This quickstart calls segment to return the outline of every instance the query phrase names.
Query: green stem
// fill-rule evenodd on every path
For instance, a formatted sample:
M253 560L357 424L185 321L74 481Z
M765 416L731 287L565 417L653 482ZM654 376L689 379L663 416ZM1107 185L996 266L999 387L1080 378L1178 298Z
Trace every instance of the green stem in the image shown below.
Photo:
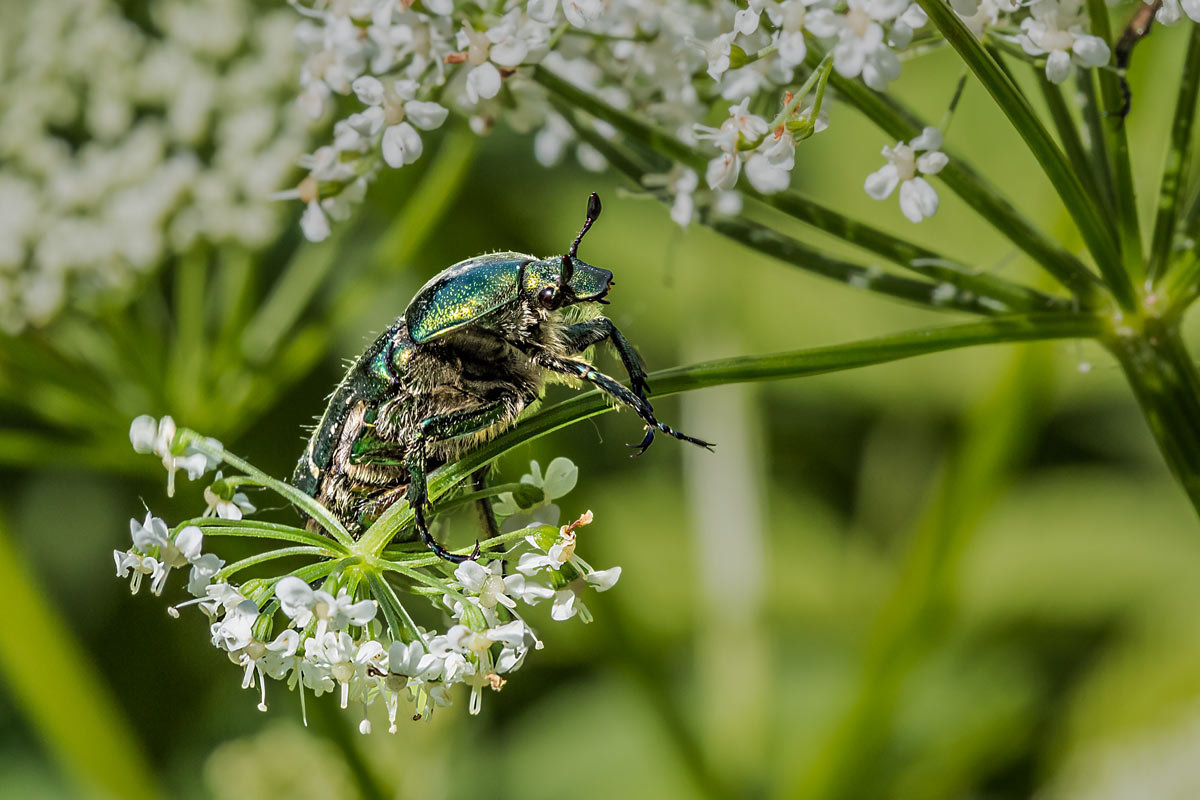
M993 318L970 323L917 330L852 343L760 356L741 356L655 372L649 376L654 396L664 396L681 392L734 383L794 378L862 367L940 351L985 344L1070 338L1097 338L1107 331L1104 319L1088 314L1029 314ZM606 397L596 390L567 399L524 420L520 425L429 476L427 493L433 501L481 467L514 448L576 422L613 410ZM405 499L391 505L358 540L353 550L372 558L413 520Z
M1169 304L1169 310L1166 316L1173 319L1180 317L1183 313L1200 294L1200 254L1193 250L1178 267L1168 272L1164 281L1164 288L1161 293Z
M288 541L321 548L331 557L348 555L348 550L340 543L326 536L288 525L257 520L228 520L215 517L201 517L187 520L176 525L171 533L176 534L185 527L193 525L201 528L206 535L272 539L279 541Z
M1137 213L1136 196L1124 116L1128 109L1123 109L1124 103L1120 84L1121 78L1116 72L1105 69L1095 69L1095 76L1101 88L1102 112L1107 120L1104 130L1114 181L1113 192L1116 202L1120 255L1127 277L1136 285L1142 282L1146 268L1142 250L1142 240ZM1088 0L1088 11L1093 33L1112 46L1113 40L1106 0Z
M1079 70L1075 80L1078 93L1080 97L1081 115L1087 134L1088 153L1093 181L1099 188L1100 193L1097 199L1107 214L1115 216L1116 200L1112 193L1114 185L1101 112L1101 103L1096 90L1094 78L1091 70Z
M1030 149L1054 187L1074 221L1116 300L1127 311L1135 310L1136 300L1128 274L1122 269L1121 252L1094 198L1090 197L1069 163L1022 94L967 27L944 0L916 0L937 28L946 38L992 97Z
M1046 103L1056 131L1066 154L1076 172L1085 183L1087 189L1094 197L1101 197L1091 161L1080 137L1079 130L1066 102L1061 86L1050 82L1042 72L1035 75L1034 79L1038 86Z
M1033 226L997 189L971 168L964 158L947 147L942 147L950 160L937 177L991 225L1032 258L1036 263L1079 297L1086 307L1092 303L1098 284L1096 276L1080 261L1060 244ZM897 140L906 141L920 134L927 123L889 95L874 92L856 79L843 78L835 72L830 76L830 82L842 98L854 106L886 133ZM809 39L809 63L824 56L816 39Z
M393 637L397 641L421 641L425 643L420 631L384 576L374 569L364 571L372 595L380 605Z
M289 484L273 478L225 449L217 442L185 429L179 433L180 440L194 449L241 471L246 475L236 478L243 486L252 484L269 488L319 522L331 536L346 548L351 548L354 542L353 538L339 520L313 498L305 494Z
M282 558L304 555L316 556L320 558L329 558L330 554L327 549L309 546L295 546L276 549L250 556L228 565L219 570L214 576L213 581L218 582L226 581L232 575L244 569L274 560Z
M1169 267L1172 245L1175 235L1177 222L1181 215L1183 180L1188 164L1197 103L1197 93L1200 88L1200 26L1192 25L1174 115L1169 146L1160 184L1158 207L1153 234L1148 270L1148 279L1155 283Z
M1175 325L1161 320L1148 319L1144 330L1111 337L1104 342L1117 358L1137 398L1152 434L1172 472L1182 485L1196 511L1200 515L1200 374Z
M523 485L519 483L508 483L489 486L483 490L475 491L459 495L447 501L443 501L435 506L433 510L435 514L441 514L479 500L494 497L509 492L514 492Z

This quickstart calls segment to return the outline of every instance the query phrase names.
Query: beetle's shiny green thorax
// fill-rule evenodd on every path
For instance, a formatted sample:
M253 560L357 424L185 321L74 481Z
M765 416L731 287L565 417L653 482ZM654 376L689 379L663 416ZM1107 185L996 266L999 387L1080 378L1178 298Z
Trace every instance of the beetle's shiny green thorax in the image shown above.
M475 257L454 265L435 276L416 295L405 313L405 320L413 341L419 344L471 324L508 303L536 297L540 289L558 284L562 267L561 257L538 259L520 253L502 252ZM586 302L600 299L607 293L613 274L575 259L573 274L568 284L572 294L571 302ZM523 277L524 293L518 291L518 283Z
M475 257L451 266L431 279L415 296L404 314L412 340L421 344L436 336L465 326L516 297L516 287L521 265L534 260L531 256L508 252L502 252Z

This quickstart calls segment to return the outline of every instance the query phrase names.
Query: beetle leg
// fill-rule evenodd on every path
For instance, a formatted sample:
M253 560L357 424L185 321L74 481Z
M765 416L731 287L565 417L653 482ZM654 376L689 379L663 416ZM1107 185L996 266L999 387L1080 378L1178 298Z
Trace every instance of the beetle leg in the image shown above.
M640 397L625 386L609 376L601 373L585 362L563 359L543 354L537 357L537 362L546 369L585 380L593 384L602 391L633 410L647 424L647 432L641 443L632 446L639 450L634 455L641 455L653 442L655 429L680 440L689 442L711 450L714 444L678 432L656 419L650 403L644 398Z
M500 535L499 527L493 510L491 497L481 497L475 502L485 540L495 538ZM490 467L486 465L476 470L472 475L472 487L475 492L483 492L487 487L487 477Z
M611 342L630 378L633 392L645 401L651 389L648 383L644 363L638 353L610 319L602 317L570 325L565 330L567 344L570 353L578 353L607 339Z
M505 400L498 400L479 407L440 414L426 418L419 424L419 432L411 442L404 462L410 477L408 501L413 510L416 529L420 537L429 549L441 558L454 563L476 559L480 554L480 544L477 539L472 555L466 556L451 553L434 540L428 529L424 513L428 505L426 475L427 443L452 439L484 430L512 415L513 404Z

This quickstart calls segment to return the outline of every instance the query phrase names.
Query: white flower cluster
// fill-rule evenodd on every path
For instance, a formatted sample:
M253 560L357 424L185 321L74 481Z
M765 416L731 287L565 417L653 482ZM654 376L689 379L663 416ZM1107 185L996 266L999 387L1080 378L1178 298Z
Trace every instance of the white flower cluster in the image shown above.
M320 587L294 573L236 584L229 581L239 564L228 566L213 553L202 553L204 517L170 528L165 521L148 513L144 521L130 520L132 548L114 553L118 578L129 578L134 594L148 575L153 595L162 595L171 570L191 567L187 587L193 599L167 609L174 617L181 606L196 605L209 619L211 642L243 670L243 688L260 688L259 709L266 710L267 678L278 680L300 693L302 710L306 689L316 696L337 691L342 709L356 701L364 710L360 731L369 732L368 708L378 700L384 707L393 733L402 701L413 702L418 715L429 716L435 707L451 704L450 690L459 683L470 686L469 713L479 713L484 687L499 691L510 675L521 667L529 651L544 645L523 618L521 608L548 602L551 620L592 619L582 597L587 590L606 591L620 579L621 567L596 571L576 553L578 529L593 522L590 510L574 522L556 528L558 513L545 492L559 498L574 485L578 470L567 458L553 460L544 479L536 461L521 482L533 490L524 509L511 498L499 505L500 512L535 512L540 520L506 537L512 545L502 553L485 553L480 561L463 561L450 576L442 562L429 568L424 552L415 553L443 589L432 596L434 608L448 620L446 632L405 626L404 635L382 624L379 599L371 595L373 581L355 576L355 568L328 570ZM148 417L137 420L130 433L138 451L159 454L169 471L181 468L202 472L208 465L180 454L174 423L167 418L158 424ZM216 512L216 525L249 524L242 518L255 509L243 494L233 492L219 475L205 493L208 517ZM230 528L213 528L228 535Z
M292 13L282 8L263 13L238 0L170 0L148 4L149 17L129 18L126 5L112 0L41 0L6 4L0 34L0 82L5 88L0 118L0 330L11 333L50 321L64 306L89 307L126 294L138 279L161 265L167 254L182 252L200 242L259 248L278 238L283 210L270 202L270 193L287 180L308 143L307 121L287 99L294 95L298 58L291 43Z
M1021 34L1017 40L1028 55L1046 57L1045 73L1048 80L1054 83L1062 83L1070 76L1072 62L1083 67L1096 67L1106 65L1111 57L1110 48L1104 40L1085 31L1084 26L1087 21L1082 0L1035 0L1029 7L1030 16L1021 21Z
M1168 26L1176 24L1184 14L1194 22L1200 22L1200 0L1163 0L1155 15L1155 19L1160 23ZM1153 5L1156 0L1144 0L1149 5Z
M915 224L937 212L939 199L935 190L922 176L935 174L941 171L949 161L946 155L939 150L943 141L940 133L936 128L926 127L922 133L907 143L898 143L894 148L885 146L881 153L890 162L867 177L864 187L867 194L877 200L884 200L899 186L899 202L903 215Z
M441 126L452 110L466 116L475 132L485 133L501 118L518 132L533 132L534 155L545 166L556 164L572 144L584 168L602 170L606 163L598 151L576 139L572 125L553 109L525 67L540 64L609 105L624 110L689 144L717 151L702 178L681 164L668 174L651 176L646 187L665 193L673 203L671 217L682 226L694 218L698 204L712 204L719 213L737 213L741 203L733 193L742 175L760 193L780 192L791 183L796 143L827 126L824 114L814 114L813 102L790 94L809 49L806 36L814 37L829 50L834 71L883 92L901 73L900 53L928 23L927 16L913 0L753 0L704 3L672 0L514 0L482 7L469 0L311 0L310 4L293 3L305 16L296 33L305 54L300 104L316 117L332 106L334 95L355 96L359 109L335 124L333 140L304 159L310 176L295 189L280 194L306 203L302 224L306 237L317 241L329 235L329 220L347 216L380 166L401 167L421 158L424 134ZM1108 46L1084 31L1080 0L951 0L954 9L977 34L994 25L1021 27L1020 42L1031 56L1046 56L1047 75L1058 82L1072 65L1095 66L1108 62ZM731 104L728 118L715 128L705 125L715 104ZM608 123L595 121L596 132L608 139L619 135ZM779 111L771 122L749 109Z

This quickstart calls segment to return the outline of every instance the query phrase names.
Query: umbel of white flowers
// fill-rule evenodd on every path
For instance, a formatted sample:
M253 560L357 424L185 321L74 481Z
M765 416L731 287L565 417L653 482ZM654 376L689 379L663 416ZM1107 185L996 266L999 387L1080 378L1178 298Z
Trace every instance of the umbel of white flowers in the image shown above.
M266 711L268 680L276 680L300 694L301 713L305 715L305 694L337 693L342 709L356 702L362 709L361 733L372 730L367 711L375 703L382 705L393 733L401 704L411 701L418 716L429 717L435 707L450 705L453 686L470 686L469 712L479 714L484 688L499 691L524 662L529 651L544 646L524 616L533 605L549 604L551 621L593 618L583 599L589 589L604 592L619 580L621 567L596 570L577 554L579 530L594 521L590 510L569 524L559 526L557 501L576 485L578 470L568 459L556 458L543 472L536 461L520 482L527 487L519 505L510 492L502 495L496 511L505 521L501 553L489 547L480 561L465 561L453 571L421 550L392 554L397 573L428 590L423 598L449 623L444 631L381 621L381 605L411 619L382 572L362 581L338 582L339 560L351 557L330 540L326 554L314 563L287 573L237 582L235 577L246 564L268 564L296 548L266 549L232 565L203 548L214 538L240 534L260 543L276 536L289 546L298 540L322 542L322 538L298 528L249 519L256 509L244 493L235 491L240 477L217 474L204 493L206 508L201 515L172 527L148 511L143 520L130 520L131 547L113 552L118 577L129 580L134 594L149 579L152 595L163 595L172 572L186 572L190 599L167 608L172 617L193 604L207 616L211 644L243 670L242 687L259 689L259 708ZM216 467L215 452L232 461L215 439L186 438L168 416L159 421L147 416L134 420L129 436L136 451L158 455L171 477L181 468L195 481ZM253 482L286 495L289 487L259 474Z
M550 104L545 90L523 67L540 65L607 104L630 113L689 146L706 148L713 158L703 178L682 164L666 176L650 176L646 188L668 193L674 221L687 226L701 207L711 206L719 213L737 213L743 177L758 193L785 190L796 165L795 138L747 110L752 107L787 109L812 36L823 44L838 74L884 93L901 75L900 55L929 20L913 0L719 0L709 3L672 0L526 0L489 11L468 0L434 0L414 5L387 0L294 4L304 17L295 30L305 56L300 82L300 104L316 117L331 108L333 95L355 95L361 108L335 123L332 140L305 158L310 178L281 196L299 198L307 205L301 224L308 239L321 240L329 234L329 219L346 217L380 167L400 168L421 158L425 137L454 112L466 117L473 131L484 135L500 121L531 137L536 160L551 166L572 149L585 169L603 170L606 162ZM1092 68L1108 63L1111 53L1103 40L1090 34L1082 0L952 0L951 7L978 36L988 29L1019 30L1016 40L1030 56L1045 57L1046 76L1057 84L1067 79L1073 67ZM927 179L900 178L902 210L909 219L922 220L937 210L936 192ZM1200 0L1165 0L1157 14L1159 21L1170 25L1184 14L1200 20ZM729 118L716 128L705 127L715 102L729 104ZM600 136L617 140L623 135L604 121L591 122ZM814 116L806 120L806 136L829 124ZM903 172L899 147L894 165Z
M42 0L5 4L0 32L0 83L5 87L0 119L0 331L16 333L29 325L45 325L68 305L76 311L123 300L139 279L162 266L166 256L204 244L259 249L277 239L285 216L269 194L290 179L297 159L308 146L308 121L292 101L299 58L291 42L292 12L237 0L171 0L146 4L149 16L134 22L116 0Z

